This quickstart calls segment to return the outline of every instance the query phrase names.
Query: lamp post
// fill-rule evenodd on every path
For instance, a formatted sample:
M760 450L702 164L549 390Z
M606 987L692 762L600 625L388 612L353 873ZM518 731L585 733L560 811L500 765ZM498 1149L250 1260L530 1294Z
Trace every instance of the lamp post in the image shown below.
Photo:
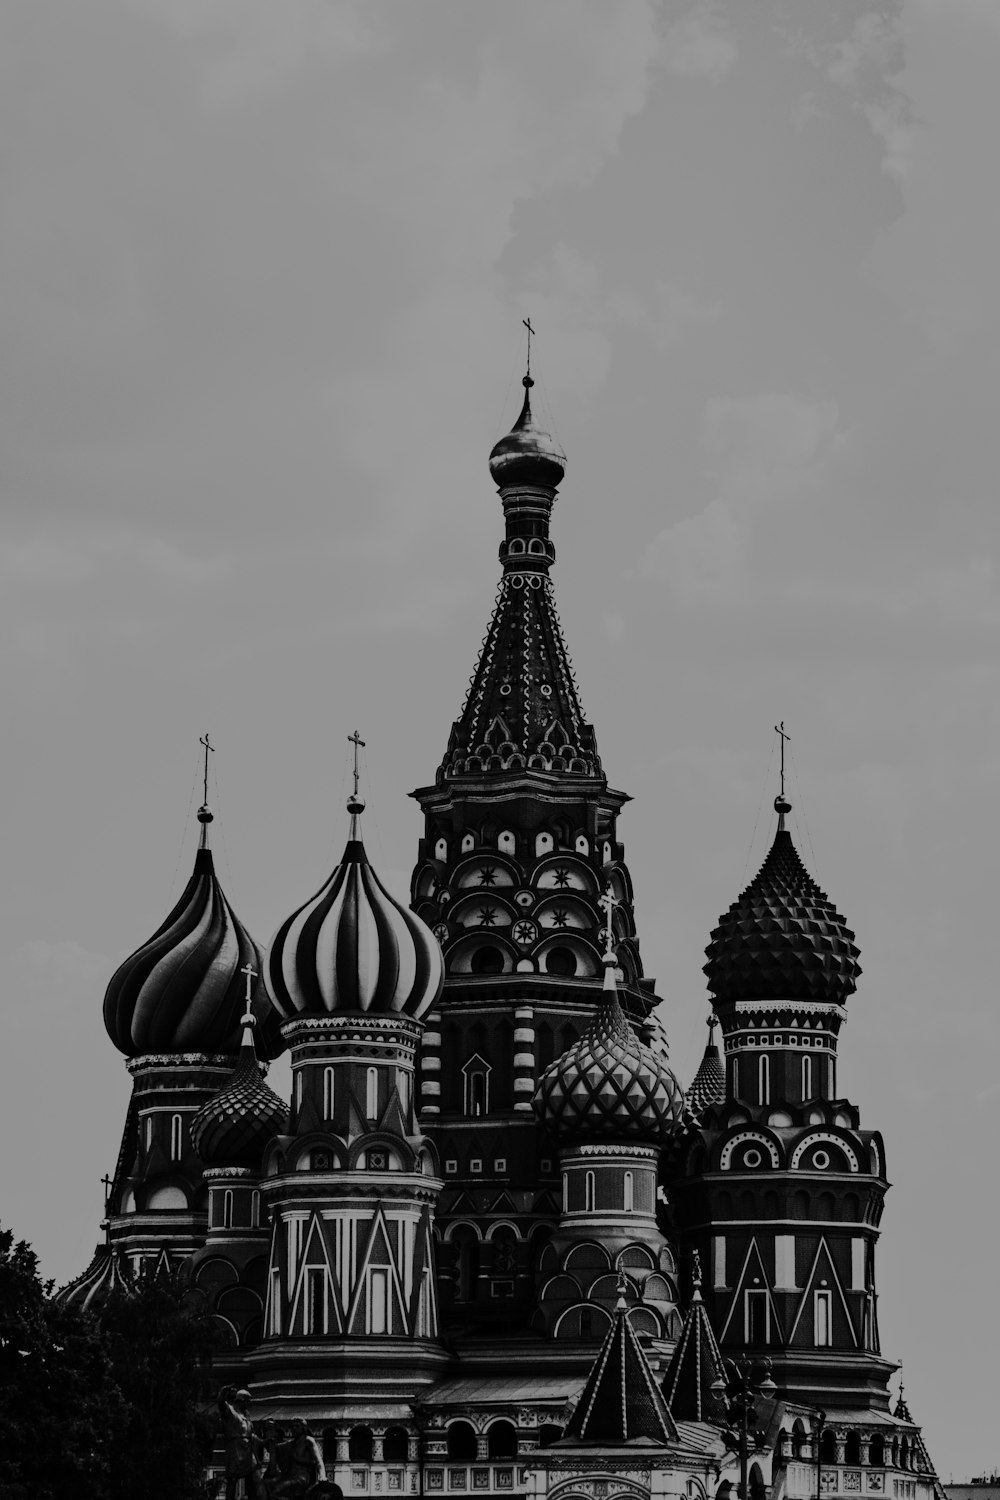
M723 1430L723 1436L740 1458L740 1500L748 1500L748 1464L751 1436L756 1453L765 1447L765 1432L752 1426L758 1421L757 1400L770 1401L778 1390L771 1377L771 1363L769 1358L755 1364L743 1355L739 1360L723 1360L723 1374L712 1383L711 1390L723 1409L728 1428Z

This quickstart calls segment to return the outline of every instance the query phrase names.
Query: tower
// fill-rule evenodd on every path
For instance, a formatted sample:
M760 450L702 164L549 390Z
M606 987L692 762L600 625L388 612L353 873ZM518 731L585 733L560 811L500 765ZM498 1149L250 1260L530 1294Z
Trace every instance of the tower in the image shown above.
M675 1144L667 1165L669 1193L683 1250L698 1252L709 1271L704 1296L723 1354L770 1355L775 1381L787 1397L832 1411L855 1413L858 1420L888 1411L887 1382L895 1367L880 1352L875 1281L875 1251L887 1182L881 1135L861 1127L859 1110L837 1090L837 1047L847 1005L860 973L855 935L804 867L785 824L790 805L783 793L775 800L778 828L764 864L712 933L705 970L725 1043L725 1093L707 1104Z
M414 1060L425 1013L439 995L443 975L440 948L420 919L392 899L370 866L358 827L364 805L355 793L349 800L350 834L341 860L317 893L280 925L267 954L268 985L281 1014L292 1067L292 1107L288 1131L273 1138L265 1153L261 1184L271 1223L264 1339L247 1357L256 1398L328 1424L339 1453L351 1419L409 1419L411 1402L448 1361L439 1341L431 1221L440 1186L435 1151L415 1124Z
M567 460L561 448L533 417L529 372L521 415L490 453L490 471L499 491L505 524L498 598L466 699L433 784L414 791L426 821L412 882L412 907L431 926L444 952L446 979L441 1001L429 1017L420 1059L420 1116L438 1148L445 1182L437 1214L443 1241L442 1315L451 1327L525 1328L531 1317L537 1254L557 1221L560 1172L556 1148L531 1111L537 1078L588 1026L602 993L601 892L612 889L622 1008L641 1025L656 1002L652 981L643 978L632 912L632 887L615 825L627 796L608 787L591 726L585 719L555 605L550 574L556 556L549 525Z

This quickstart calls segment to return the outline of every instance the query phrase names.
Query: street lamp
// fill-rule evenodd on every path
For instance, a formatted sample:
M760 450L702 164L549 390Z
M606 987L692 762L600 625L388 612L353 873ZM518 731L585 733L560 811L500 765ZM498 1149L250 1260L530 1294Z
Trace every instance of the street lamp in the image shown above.
M755 1453L765 1448L765 1431L751 1426L758 1421L757 1400L771 1401L778 1389L771 1378L771 1363L769 1358L755 1364L743 1355L739 1360L723 1360L723 1372L710 1387L717 1401L722 1405L728 1428L723 1430L723 1435L734 1451L738 1452L740 1461L740 1500L748 1500L748 1461L752 1435Z

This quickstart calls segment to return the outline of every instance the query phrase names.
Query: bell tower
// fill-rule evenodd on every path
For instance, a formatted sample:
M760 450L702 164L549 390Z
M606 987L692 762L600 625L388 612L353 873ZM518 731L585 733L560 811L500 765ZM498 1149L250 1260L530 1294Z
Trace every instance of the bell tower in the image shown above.
M611 889L622 1010L642 1027L656 1002L652 981L643 977L633 916L631 882L617 832L618 813L629 798L607 785L591 724L586 720L556 609L550 573L556 557L549 527L566 464L565 453L534 418L530 369L523 379L524 403L513 429L493 446L489 464L505 516L498 597L464 705L433 783L414 792L426 820L412 881L411 907L432 928L444 952L446 986L429 1018L420 1053L420 1111L425 1130L437 1143L444 1183L437 1216L442 1234L442 1312L449 1326L524 1328L531 1314L538 1253L559 1219L560 1171L558 1147L531 1111L537 1079L586 1030L600 1002L603 978L600 897ZM659 1041L658 1026L649 1021L643 1034Z

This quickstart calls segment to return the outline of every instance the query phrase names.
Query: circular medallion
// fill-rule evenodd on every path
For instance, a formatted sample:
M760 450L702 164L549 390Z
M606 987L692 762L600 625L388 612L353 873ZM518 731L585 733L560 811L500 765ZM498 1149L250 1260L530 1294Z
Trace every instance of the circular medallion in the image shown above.
M534 893L528 890L520 890L515 896L515 903L524 910L528 910L534 903L535 898Z
M435 925L433 929L434 935L443 948L448 940L449 930L446 923L441 922Z
M533 921L521 919L513 927L512 934L515 940L522 946L529 946L537 939L537 928Z

